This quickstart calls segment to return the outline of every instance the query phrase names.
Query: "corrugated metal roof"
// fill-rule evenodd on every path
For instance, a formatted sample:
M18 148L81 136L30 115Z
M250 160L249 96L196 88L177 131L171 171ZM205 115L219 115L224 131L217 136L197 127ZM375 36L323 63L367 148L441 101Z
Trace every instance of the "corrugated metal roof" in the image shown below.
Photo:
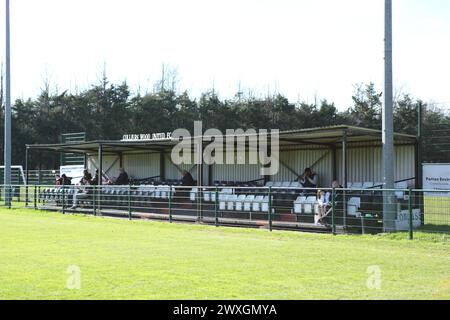
M348 144L381 141L382 133L380 130L376 130L350 126L333 126L327 127L285 131L279 133L280 143L280 147L289 147L297 145L323 145L327 146L336 145L340 145L343 135L346 134ZM145 150L159 152L171 148L179 142L174 139L161 139L163 140L143 141L113 141L103 140L80 143L27 145L26 147L31 150L47 150L60 152L81 153L86 153L88 154L97 153L101 145L104 153L130 153ZM396 133L394 136L396 143L414 144L417 141L415 136ZM232 135L224 136L233 138L242 137L255 136L254 134L244 135Z

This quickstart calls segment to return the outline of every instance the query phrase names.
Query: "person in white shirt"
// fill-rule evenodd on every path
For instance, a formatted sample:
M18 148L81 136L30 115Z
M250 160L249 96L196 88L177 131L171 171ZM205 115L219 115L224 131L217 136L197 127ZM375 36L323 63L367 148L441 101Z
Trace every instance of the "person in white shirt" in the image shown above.
M330 196L331 196L330 192L325 192L321 190L318 190L317 196L318 206L318 212L315 213L315 225L319 225L323 221L321 221L323 217L325 217L327 212L327 208L330 202Z

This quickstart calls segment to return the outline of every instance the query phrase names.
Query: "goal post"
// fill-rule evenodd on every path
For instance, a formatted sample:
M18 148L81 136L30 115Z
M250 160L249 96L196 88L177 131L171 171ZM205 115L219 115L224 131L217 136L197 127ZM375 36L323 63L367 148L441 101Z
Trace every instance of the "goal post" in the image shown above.
M27 183L24 171L22 165L14 165L12 166L11 167L11 185L26 185ZM0 175L3 179L5 171L5 166L0 166Z

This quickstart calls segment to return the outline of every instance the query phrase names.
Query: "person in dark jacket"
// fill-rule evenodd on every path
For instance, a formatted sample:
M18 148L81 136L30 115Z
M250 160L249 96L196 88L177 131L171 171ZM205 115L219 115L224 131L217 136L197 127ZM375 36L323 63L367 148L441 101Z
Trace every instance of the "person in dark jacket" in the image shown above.
M71 185L72 183L72 179L68 177L64 174L63 174L60 179L61 179L61 185Z
M317 188L318 184L318 177L316 173L311 170L313 169L307 168L306 168L303 175L300 178L300 183L306 188Z
M183 176L181 181L183 186L194 186L195 184L195 182L192 176L188 171L184 170L183 169L182 174Z
M95 185L94 186L99 184L99 171L100 170L96 169L94 178L91 181L91 185Z
M85 169L83 173L83 177L80 182L82 186L83 185L89 185L91 184L92 176L88 171L88 170Z
M128 175L125 171L124 168L120 168L119 171L120 171L120 175L119 176L116 180L115 185L128 185L129 183L129 179Z
M186 188L181 188L178 190L179 194L179 198L181 202L189 202L191 188L188 188L194 186L195 186L195 182L192 176L188 171L184 170L183 169L182 174L181 185L188 187Z

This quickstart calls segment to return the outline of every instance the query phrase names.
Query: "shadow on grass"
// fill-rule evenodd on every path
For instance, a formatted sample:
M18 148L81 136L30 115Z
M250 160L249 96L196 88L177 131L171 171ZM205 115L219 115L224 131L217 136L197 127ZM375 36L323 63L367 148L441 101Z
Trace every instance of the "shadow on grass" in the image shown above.
M450 234L450 226L448 225L439 225L431 224L427 224L421 227L422 228L417 229L417 231L427 233L445 233Z

